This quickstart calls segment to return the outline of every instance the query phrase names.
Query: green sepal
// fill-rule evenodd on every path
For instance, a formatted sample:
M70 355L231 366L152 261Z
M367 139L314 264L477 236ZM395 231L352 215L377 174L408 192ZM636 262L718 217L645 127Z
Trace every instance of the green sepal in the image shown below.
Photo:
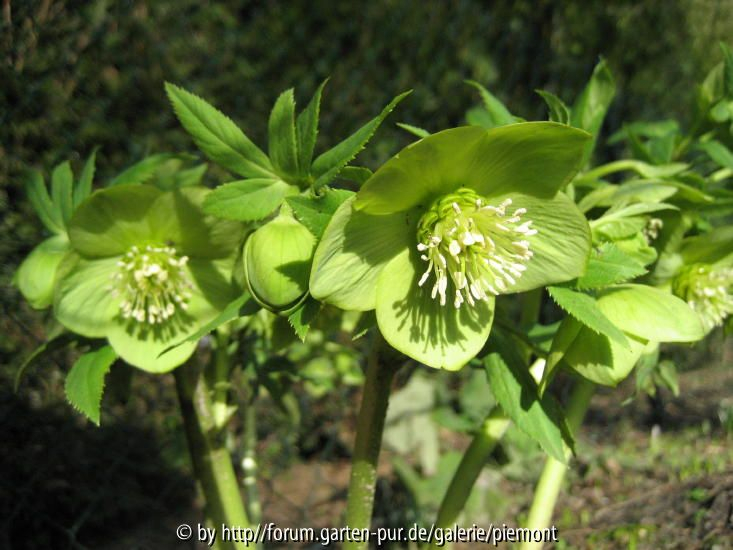
M389 214L421 205L426 207L437 197L454 191L460 187L467 187L488 198L517 192L542 198L552 198L579 170L584 145L591 137L584 131L551 122L531 122L507 125L488 130L477 127L461 127L443 131L413 143L387 162L362 187L357 197L356 208L370 214Z
M344 166L353 159L361 151L384 120L391 112L411 91L396 96L382 111L378 116L374 118L349 137L316 158L311 166L311 173L316 178L312 186L316 190L330 183Z
M353 210L353 196L339 206L327 226L313 258L309 287L314 298L346 310L367 311L375 308L377 278L384 265L400 251L408 248L413 242L417 220L414 213L402 213L386 216L373 216Z
M404 250L390 261L382 270L377 279L376 300L376 315L379 328L386 341L394 348L408 356L431 367L454 371L459 369L478 354L488 338L492 325L495 301L491 298L479 301L472 307L455 308L451 303L441 306L438 300L432 298L428 287L418 287L419 270L423 269L416 252Z
M104 379L117 356L113 349L109 346L105 346L97 350L86 353L79 357L72 367L66 378L65 385L66 398L73 407L83 414L99 427L100 421L100 412L102 395L104 390Z
M254 144L228 117L201 98L170 83L166 83L165 88L179 121L193 138L197 145L211 160L234 173L251 178L276 178L272 164L266 154Z
M58 267L69 248L69 244L65 235L56 235L45 240L33 249L29 256L25 258L14 275L13 282L18 288L23 296L34 309L44 309L53 303L53 291Z
M282 93L276 101L270 115L268 126L268 136L269 140L268 151L273 166L281 175L295 176L299 173L298 156L295 121L295 105L294 92L292 88Z
M229 220L252 221L263 219L273 213L281 203L284 197L297 193L298 188L281 180L261 179L249 179L227 183L219 186L208 194L203 204L203 208L206 213Z

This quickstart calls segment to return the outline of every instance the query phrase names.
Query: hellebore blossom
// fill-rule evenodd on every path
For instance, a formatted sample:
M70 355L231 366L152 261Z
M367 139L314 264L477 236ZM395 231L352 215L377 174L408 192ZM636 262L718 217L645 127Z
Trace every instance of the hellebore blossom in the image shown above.
M672 283L673 292L685 300L699 315L706 332L710 331L717 326L721 326L726 319L733 311L733 267L698 263L683 267Z
M90 338L106 338L119 356L132 365L151 372L166 372L183 363L194 351L197 342L187 342L161 355L169 347L183 340L217 315L238 294L231 282L231 274L242 231L241 224L205 216L200 207L209 190L198 187L189 187L167 193L149 185L125 185L98 191L80 205L70 221L68 231L71 250L61 262L54 295L54 311L57 318L68 330Z
M434 368L458 369L478 353L488 337L492 325L495 296L516 293L575 278L583 273L591 247L588 223L572 201L560 192L581 166L583 150L590 137L586 132L556 123L534 122L509 125L488 130L477 127L458 127L429 136L406 148L381 167L362 187L355 197L342 204L331 220L315 252L309 288L315 298L347 310L376 310L377 323L386 340L396 349Z

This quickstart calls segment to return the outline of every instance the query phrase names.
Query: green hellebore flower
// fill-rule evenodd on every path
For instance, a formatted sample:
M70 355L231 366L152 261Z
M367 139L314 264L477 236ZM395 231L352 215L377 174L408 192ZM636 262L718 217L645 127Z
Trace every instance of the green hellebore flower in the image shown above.
M235 257L243 233L241 224L205 216L200 206L209 191L199 187L189 187L168 193L147 185L126 185L98 191L78 207L69 224L70 251L60 265L54 296L54 314L67 329L90 338L106 338L120 357L130 364L150 372L166 372L183 363L194 351L196 342L187 342L162 355L164 350L187 337L216 316L238 294L230 279Z
M710 331L717 326L721 326L725 320L733 311L733 268L729 266L718 266L707 264L698 263L684 267L671 283L674 294L685 300L699 315L706 333Z
M375 310L380 331L394 348L432 367L456 370L475 356L483 346L491 329L495 295L524 291L575 278L584 272L590 248L590 233L587 222L571 200L559 192L578 171L590 134L564 125L543 122L514 124L487 130L477 127L462 127L443 131L416 142L388 161L363 186L357 195L343 204L333 216L314 255L309 289L315 298L347 310Z

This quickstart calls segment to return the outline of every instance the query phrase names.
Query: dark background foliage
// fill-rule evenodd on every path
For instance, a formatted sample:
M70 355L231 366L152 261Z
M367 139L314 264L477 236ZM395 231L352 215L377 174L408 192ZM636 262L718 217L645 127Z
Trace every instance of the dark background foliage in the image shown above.
M91 0L0 0L0 250L0 382L3 421L20 412L29 419L35 414L9 393L10 376L42 337L43 314L30 311L11 284L12 274L21 260L43 236L43 231L25 198L20 177L27 166L49 171L54 164L70 158L76 167L98 145L98 175L105 179L151 152L194 151L193 143L176 122L162 88L167 79L203 96L231 116L262 147L270 107L280 91L293 86L302 106L323 79L331 77L324 96L319 150L332 146L377 113L396 93L413 88L414 92L380 130L359 161L373 167L411 139L392 124L401 120L433 131L462 123L467 108L478 103L476 92L462 81L471 78L485 85L519 115L529 119L545 118L545 105L533 90L546 88L570 103L585 83L600 56L606 57L618 84L618 94L607 119L605 134L629 120L675 118L685 123L696 84L721 57L717 42L733 37L733 11L729 0L569 0L561 3L548 0L437 0L309 1ZM25 383L23 397L41 412L48 396L62 396L58 374L49 381L39 377ZM125 485L148 484L147 471L136 474L123 468ZM73 427L63 426L63 416L53 416L60 433L76 434ZM3 477L20 473L16 463ZM75 463L71 450L60 458ZM13 459L27 460L19 451ZM32 477L32 471L16 474Z

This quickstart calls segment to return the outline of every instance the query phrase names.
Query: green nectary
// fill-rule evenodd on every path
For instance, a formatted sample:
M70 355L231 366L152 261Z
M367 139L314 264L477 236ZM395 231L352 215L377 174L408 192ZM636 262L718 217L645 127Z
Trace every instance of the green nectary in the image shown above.
M309 230L287 213L282 213L253 233L246 241L243 257L247 285L253 297L264 307L276 313L286 313L299 305L307 294L311 263L316 243L315 237Z

